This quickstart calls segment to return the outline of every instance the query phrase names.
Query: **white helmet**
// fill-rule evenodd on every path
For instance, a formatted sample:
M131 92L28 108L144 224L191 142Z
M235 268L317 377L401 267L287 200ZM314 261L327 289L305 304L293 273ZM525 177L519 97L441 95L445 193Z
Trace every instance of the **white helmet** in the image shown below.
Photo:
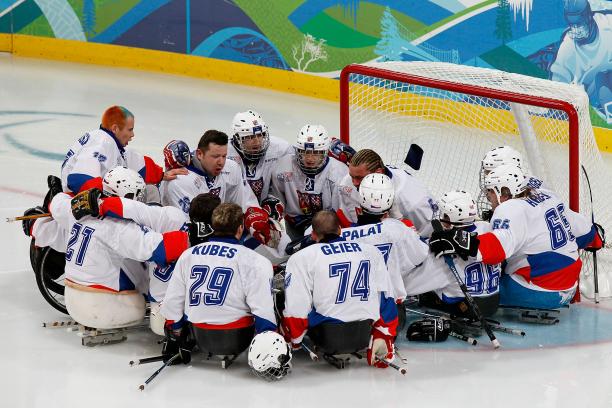
M455 226L467 226L473 224L476 218L477 214L476 204L470 194L464 191L456 191L446 192L438 202L439 210L439 218L441 219L446 215L451 224Z
M493 149L488 152L482 160L481 165L483 170L490 171L502 165L512 164L522 169L524 165L524 162L521 153L509 146L502 146Z
M291 350L289 345L280 334L272 331L265 331L255 336L252 340L248 350L248 364L256 375L268 380L279 380L288 374L291 367L290 362L292 357Z
M386 174L372 173L364 177L359 187L360 203L362 209L366 212L372 214L381 214L389 210L393 204L394 198L394 186L392 181Z
M258 160L265 155L270 142L268 129L267 125L259 113L252 110L244 112L240 112L235 115L232 122L233 145L244 158L254 161ZM263 139L260 146L252 150L245 148L244 142L256 135L262 135Z
M327 156L330 144L330 139L325 128L321 125L304 125L298 134L297 140L295 145L297 161L300 168L306 175L316 175L325 165L327 161ZM305 161L305 157L306 153L321 156L312 162Z
M122 166L117 166L107 172L103 178L103 191L110 196L117 196L125 198L134 199L138 201L144 202L145 182L139 174L133 170Z
M509 192L514 196L523 192L528 188L528 181L523 172L518 166L507 164L498 167L490 171L484 178L484 185L487 190L492 189L496 194L498 202L503 188L508 188Z

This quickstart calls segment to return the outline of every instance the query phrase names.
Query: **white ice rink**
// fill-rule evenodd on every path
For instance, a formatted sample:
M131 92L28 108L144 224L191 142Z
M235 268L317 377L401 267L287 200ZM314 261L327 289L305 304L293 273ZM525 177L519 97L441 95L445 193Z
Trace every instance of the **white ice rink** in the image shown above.
M40 204L46 191L46 175L59 173L61 161L69 146L86 131L97 127L103 110L114 103L126 106L136 115L135 140L128 146L161 161L161 149L166 142L177 137L194 147L204 130L214 128L227 131L234 113L252 108L262 113L273 134L292 141L303 123L321 123L335 136L339 130L338 104L249 87L150 73L18 58L0 53L0 253L3 264L0 270L0 407L208 407L401 407L612 407L612 303L593 304L587 301L562 312L560 325L550 327L534 326L504 318L510 326L523 328L528 334L524 339L498 333L503 348L495 352L485 336L475 348L452 339L437 345L407 343L402 334L399 343L409 373L403 377L393 370L376 370L357 360L342 372L324 363L314 363L302 352L295 353L292 373L279 383L267 383L249 373L244 355L226 371L216 364L196 357L190 366L170 366L142 393L137 388L160 364L128 367L129 360L160 354L156 336L146 331L133 334L122 344L90 348L81 346L79 337L63 329L42 329L41 322L65 318L46 303L38 292L28 258L28 242L19 223L6 224L3 217L20 215L25 208Z

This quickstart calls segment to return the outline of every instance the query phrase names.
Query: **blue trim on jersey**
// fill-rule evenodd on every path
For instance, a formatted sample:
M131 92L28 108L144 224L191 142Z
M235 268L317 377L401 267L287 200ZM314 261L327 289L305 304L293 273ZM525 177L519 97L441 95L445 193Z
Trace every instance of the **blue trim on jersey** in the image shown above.
M530 274L531 278L540 276L563 269L575 263L577 261L565 255L556 253L551 251L533 255L528 255L527 260L531 268Z
M543 291L527 288L521 285L513 279L509 275L503 274L500 280L499 292L500 294L499 306L515 306L545 309L556 309L568 304L574 296L567 296L564 300L558 291Z
M248 238L242 242L242 246L243 245L250 249L254 250L261 245L259 241L253 237L250 237Z
M385 167L384 165L384 174L388 176L388 177L392 179L393 178L393 174L386 165Z
M160 303L150 294L152 293L148 292L147 293L145 296L145 301L146 301L150 303L154 302L155 303Z
M134 284L128 276L123 270L124 269L120 269L119 280L119 291L130 290L135 290L135 286Z
M265 331L276 331L277 329L277 325L264 318L262 318L256 315L254 315L255 325L255 329L257 334L261 333Z
M313 308L311 312L307 315L308 323L308 328L312 328L323 323L332 323L336 324L341 323L346 323L340 320L320 314Z
M449 304L456 304L466 299L463 297L448 297L445 295L443 293L441 299L444 303Z
M67 180L67 186L69 190L75 193L79 192L84 183L94 178L90 175L77 173L73 173L68 175Z
M397 311L397 307L393 298L386 297L384 293L380 293L380 315L382 319L385 323L390 323L398 317Z
M100 125L99 129L105 132L106 133L113 139L117 146L122 156L124 155L125 149L118 140L115 135L111 130L105 128Z
M587 245L591 243L595 237L597 231L595 226L593 225L590 231L586 234L576 238L576 243L579 249L584 249Z
M207 241L210 242L220 242L233 244L240 245L240 241L233 237L225 237L213 236Z
M165 265L168 263L167 261L164 243L164 239L163 238L153 252L151 256L148 260L148 261L152 261L158 264L159 265Z
M176 321L173 323L168 325L167 327L171 330L177 330L183 327L188 321L188 316L184 314L183 315L180 320Z

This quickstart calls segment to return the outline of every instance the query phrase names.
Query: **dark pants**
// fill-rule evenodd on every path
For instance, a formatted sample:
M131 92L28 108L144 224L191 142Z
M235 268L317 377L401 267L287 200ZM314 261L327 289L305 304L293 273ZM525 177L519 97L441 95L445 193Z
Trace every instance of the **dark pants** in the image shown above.
M243 328L222 330L206 329L200 328L193 326L194 336L199 347L203 352L208 352L214 355L229 355L227 356L238 355L247 349L255 334L254 326L251 326Z
M368 349L373 321L369 319L368 320L348 322L344 323L323 323L308 330L308 335L318 349L325 354L331 355L342 354L348 354Z

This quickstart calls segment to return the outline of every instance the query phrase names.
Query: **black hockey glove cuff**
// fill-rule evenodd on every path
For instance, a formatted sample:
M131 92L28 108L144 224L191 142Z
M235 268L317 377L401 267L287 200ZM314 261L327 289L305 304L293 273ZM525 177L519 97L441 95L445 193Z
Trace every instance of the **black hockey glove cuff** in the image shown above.
M472 232L473 233L460 229L450 229L452 230L434 231L431 236L429 243L430 250L438 257L442 255L456 255L466 261L470 256L475 257L478 252L479 241L476 233Z
M27 219L22 221L22 227L23 231L26 236L31 236L33 226L36 220L37 219ZM26 216L45 214L46 212L42 206L38 206L29 209L25 211L23 215Z
M99 205L99 201L103 193L98 188L93 188L81 192L74 196L71 201L71 207L72 213L76 220L79 220L86 216L97 217L100 215Z

